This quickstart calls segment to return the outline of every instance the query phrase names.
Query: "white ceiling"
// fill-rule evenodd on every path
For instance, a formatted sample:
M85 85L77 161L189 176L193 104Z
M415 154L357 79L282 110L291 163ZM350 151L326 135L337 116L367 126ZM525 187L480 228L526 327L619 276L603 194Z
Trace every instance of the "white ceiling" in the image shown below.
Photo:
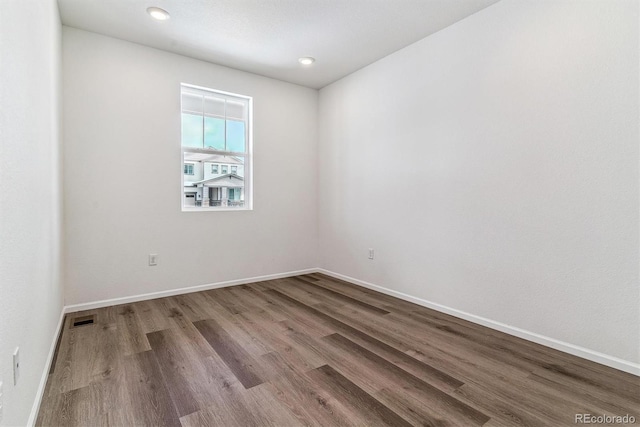
M373 62L458 21L498 1L494 0L58 0L63 24L203 60L314 88L321 88ZM145 11L150 6L160 7L171 13L171 20L160 22L152 19ZM301 66L296 59L302 56L314 56L317 63L307 67Z

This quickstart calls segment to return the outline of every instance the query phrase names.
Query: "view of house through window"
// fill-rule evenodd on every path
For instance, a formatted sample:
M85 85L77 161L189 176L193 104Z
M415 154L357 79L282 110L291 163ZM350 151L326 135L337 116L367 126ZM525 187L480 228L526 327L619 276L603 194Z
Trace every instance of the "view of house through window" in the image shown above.
M213 210L226 209L251 209L251 161L250 142L251 98L182 84L181 89L181 117L182 127L181 138L183 173L182 210L200 210L204 208Z

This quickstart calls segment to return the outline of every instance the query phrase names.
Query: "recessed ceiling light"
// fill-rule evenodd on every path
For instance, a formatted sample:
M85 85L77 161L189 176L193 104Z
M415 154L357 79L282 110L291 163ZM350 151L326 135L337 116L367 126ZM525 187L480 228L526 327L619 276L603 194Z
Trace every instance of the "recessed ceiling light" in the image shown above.
M298 59L299 63L303 65L310 65L314 63L315 62L315 58L311 57L302 57Z
M167 20L171 17L170 16L168 12L160 8L156 7L150 7L147 9L147 13L153 17L155 19L161 21Z

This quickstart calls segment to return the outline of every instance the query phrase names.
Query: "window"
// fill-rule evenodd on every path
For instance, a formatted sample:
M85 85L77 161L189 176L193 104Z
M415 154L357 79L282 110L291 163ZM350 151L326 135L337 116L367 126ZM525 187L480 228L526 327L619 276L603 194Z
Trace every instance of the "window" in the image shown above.
M181 138L182 160L184 164L182 205L183 211L201 210L252 209L252 140L251 136L252 98L184 84L181 84ZM186 204L184 195L195 192L197 201L194 206L191 202ZM188 182L184 179L184 175L192 175ZM207 166L203 163L211 164L210 174ZM227 176L230 166L233 175Z
M234 206L239 204L242 203L242 189L240 188L229 188L228 193L228 197L227 204L231 206Z
M229 200L240 200L240 189L238 188L230 188L229 191Z

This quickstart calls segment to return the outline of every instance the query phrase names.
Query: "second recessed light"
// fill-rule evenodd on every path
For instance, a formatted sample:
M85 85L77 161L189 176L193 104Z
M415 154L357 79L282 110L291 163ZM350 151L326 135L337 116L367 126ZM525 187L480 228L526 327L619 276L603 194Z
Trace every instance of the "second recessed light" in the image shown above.
M147 9L147 13L155 19L161 21L167 20L171 17L170 16L168 12L160 8L156 7L150 7Z
M299 63L303 65L310 65L314 63L315 62L315 58L311 57L302 57L298 59Z

